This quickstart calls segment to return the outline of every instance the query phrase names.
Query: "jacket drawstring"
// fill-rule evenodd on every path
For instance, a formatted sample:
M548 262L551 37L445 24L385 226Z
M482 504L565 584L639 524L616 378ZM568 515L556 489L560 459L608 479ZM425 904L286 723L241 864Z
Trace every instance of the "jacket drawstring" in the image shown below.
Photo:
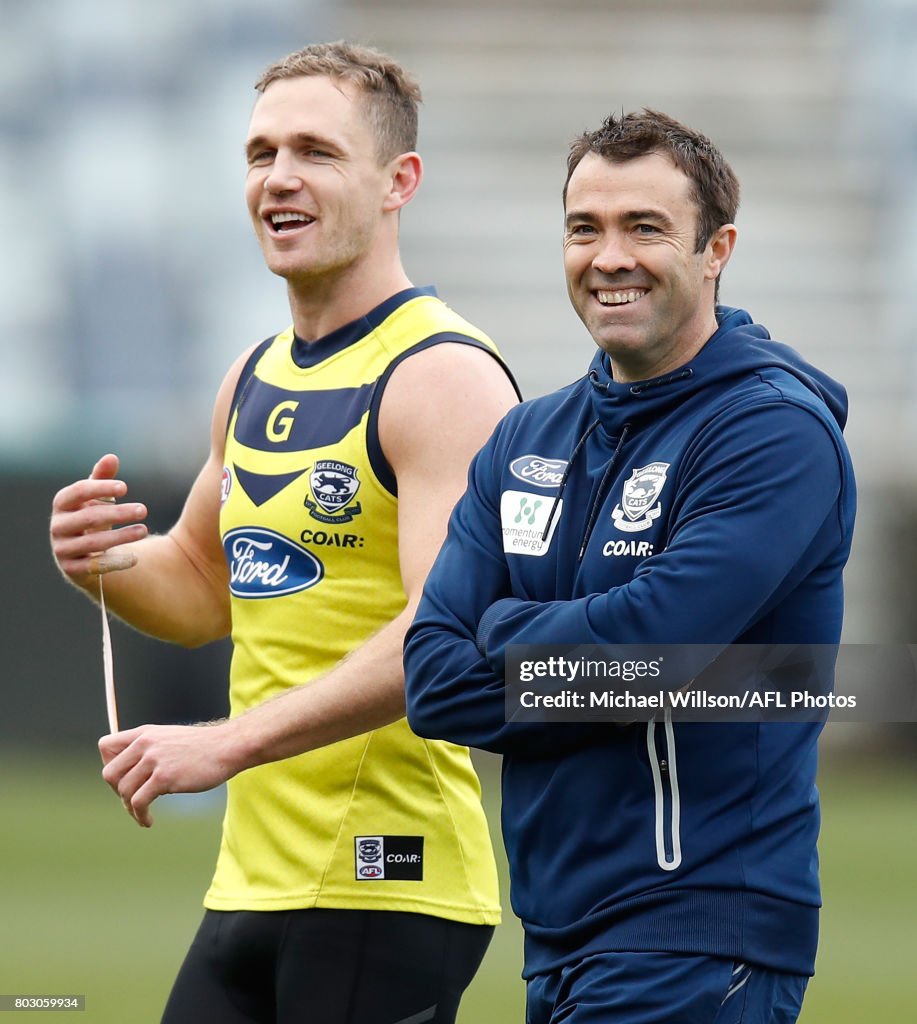
M610 480L620 453L630 430L630 424L624 424L618 442L604 473L591 510L578 556L577 562L581 562L598 517L599 512L608 484Z
M578 561L582 560L597 519L599 510L621 450L632 426L627 422L623 426L619 440L603 475L587 524L584 536L578 556ZM542 543L547 540L570 473L577 458L588 439L600 423L600 418L591 423L575 445L564 471L541 537ZM684 367L665 377L635 384L629 389L635 397L652 388L667 385L693 376L693 369ZM594 387L607 392L607 386L601 382L595 370L590 370L588 375Z
M569 475L576 459L586 442L593 432L600 425L600 420L596 419L589 426L577 442L573 450L562 475L557 494L552 505L542 536L541 541L546 542Z
M689 367L684 367L666 376L635 384L630 387L630 393L635 396L657 387L667 386L675 382L693 377L694 373L693 369ZM596 386L601 387L603 386L597 382L597 374L595 377Z
M577 561L581 561L595 525L601 504L621 450L630 431L630 424L624 424L620 437L603 475L588 521ZM601 421L597 418L589 426L575 445L564 471L541 537L542 543L547 540L569 476L576 460L589 438Z

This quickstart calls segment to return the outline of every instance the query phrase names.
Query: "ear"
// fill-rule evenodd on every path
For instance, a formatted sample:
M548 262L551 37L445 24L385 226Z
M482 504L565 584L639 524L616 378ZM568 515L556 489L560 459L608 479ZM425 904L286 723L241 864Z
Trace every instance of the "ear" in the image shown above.
M707 244L704 255L704 278L710 280L715 280L719 277L729 260L735 247L737 236L737 230L734 224L721 225L711 237Z
M388 213L399 209L411 200L419 187L423 176L423 169L422 160L417 152L407 152L395 158L390 166L391 178L391 186L383 200L383 210Z

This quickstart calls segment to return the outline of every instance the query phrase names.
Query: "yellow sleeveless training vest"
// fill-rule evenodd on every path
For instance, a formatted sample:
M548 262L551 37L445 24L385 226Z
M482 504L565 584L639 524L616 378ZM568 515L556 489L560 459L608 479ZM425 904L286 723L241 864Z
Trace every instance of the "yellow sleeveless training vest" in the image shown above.
M456 340L497 352L491 341L440 301L432 289L410 289L393 297L364 317L309 345L296 338L291 327L262 345L243 372L230 417L225 451L220 529L230 570L234 652L229 682L233 717L286 689L320 677L397 615L407 603L399 573L396 483L379 447L376 427L380 399L388 376L401 358L429 345ZM245 771L230 781L220 854L205 906L217 910L267 910L315 907L377 909L419 912L470 923L496 924L500 914L495 865L477 781L466 747L416 738L404 721L293 758Z

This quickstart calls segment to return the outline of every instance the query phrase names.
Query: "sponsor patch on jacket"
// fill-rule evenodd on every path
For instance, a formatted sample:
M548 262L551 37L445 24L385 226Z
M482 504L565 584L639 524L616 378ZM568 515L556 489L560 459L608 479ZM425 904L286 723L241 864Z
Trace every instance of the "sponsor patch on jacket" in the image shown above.
M324 574L324 566L318 558L286 537L268 529L257 527L240 527L227 532L222 539L229 568L231 594L236 597L253 599L283 596L310 588L320 581Z
M636 532L649 529L661 514L661 506L657 503L666 481L666 474L671 465L663 462L655 462L641 468L635 468L629 478L624 482L621 501L612 512L612 517L615 527L624 532Z
M512 474L518 479L526 483L545 488L553 488L560 485L564 472L567 466L567 460L546 458L538 455L530 454L515 459L511 462L509 467Z
M501 494L501 522L504 553L541 556L547 551L562 514L563 501L547 495L508 489ZM550 527L545 534L549 519Z
M355 876L358 881L403 880L423 880L423 858L424 836L414 836L378 835L374 836L355 836Z

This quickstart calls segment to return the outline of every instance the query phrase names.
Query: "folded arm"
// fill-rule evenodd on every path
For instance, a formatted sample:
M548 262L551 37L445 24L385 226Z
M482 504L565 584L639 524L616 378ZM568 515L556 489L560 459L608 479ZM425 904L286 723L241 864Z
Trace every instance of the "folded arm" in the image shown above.
M408 718L416 732L507 753L536 756L548 751L595 742L601 726L592 724L506 722L504 677L506 649L511 644L662 644L707 645L707 658L742 634L772 601L814 568L810 560L823 557L812 545L823 528L839 538L845 526L837 519L842 470L835 443L824 426L802 408L777 406L732 422L728 444L701 446L691 464L680 469L691 481L679 493L666 548L644 561L630 583L575 598L541 601L514 594L502 545L499 481L493 467L506 461L492 443L474 463L468 491L453 516L447 541L430 575L406 647ZM799 481L806 481L802 501Z

